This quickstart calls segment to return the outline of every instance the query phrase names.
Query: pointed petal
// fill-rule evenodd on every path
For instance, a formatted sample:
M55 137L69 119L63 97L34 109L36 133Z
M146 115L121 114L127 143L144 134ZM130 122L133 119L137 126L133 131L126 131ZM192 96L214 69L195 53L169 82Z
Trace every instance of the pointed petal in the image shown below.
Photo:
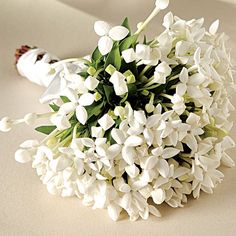
M82 94L79 99L78 101L81 106L88 106L93 104L94 100L94 95L90 93L84 93L86 94Z
M109 34L110 38L114 40L115 41L119 41L123 39L129 34L129 30L126 27L122 26L116 26L112 28L109 32Z
M108 34L111 27L107 22L103 21L96 21L94 25L94 29L97 35L102 36L106 35Z
M107 36L104 36L100 38L98 43L98 47L101 54L104 55L108 54L111 50L113 46L113 42L111 38Z
M82 106L78 105L80 106L77 106L76 111L76 116L79 122L83 125L85 125L86 122L88 118L88 115L86 109Z
M214 35L217 33L219 26L219 22L220 24L219 19L218 19L212 23L209 29L210 34Z

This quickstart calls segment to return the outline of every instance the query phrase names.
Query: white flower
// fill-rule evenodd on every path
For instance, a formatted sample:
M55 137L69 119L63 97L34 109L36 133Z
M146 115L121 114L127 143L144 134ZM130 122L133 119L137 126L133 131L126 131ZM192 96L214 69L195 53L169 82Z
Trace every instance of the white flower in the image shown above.
M99 50L102 55L104 55L108 54L111 50L113 46L113 40L115 41L119 41L123 39L129 34L129 30L126 28L122 26L116 26L112 28L109 25L109 24L103 21L96 21L94 25L95 32L102 37L99 39L98 46Z
M98 121L99 124L105 131L111 128L115 123L115 122L112 118L112 117L107 114L105 114L104 116L103 114L103 118L102 116Z
M115 71L112 75L109 81L114 85L114 89L117 96L121 96L128 92L128 89L126 81L126 77L121 73L117 71Z
M164 61L160 63L155 69L154 75L154 79L155 83L165 84L166 82L166 77L168 77L171 73L172 70L171 69L168 64Z

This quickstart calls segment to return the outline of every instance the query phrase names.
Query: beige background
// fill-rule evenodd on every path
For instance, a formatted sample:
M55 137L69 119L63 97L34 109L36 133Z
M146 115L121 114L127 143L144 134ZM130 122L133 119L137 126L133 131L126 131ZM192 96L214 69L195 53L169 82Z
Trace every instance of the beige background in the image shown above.
M80 235L84 236L91 235L166 235L204 235L235 235L236 229L236 178L235 169L224 169L225 180L215 191L214 195L203 194L199 200L192 200L182 209L172 209L165 205L160 208L164 218L158 219L152 217L147 221L140 220L136 222L130 222L125 218L115 223L111 221L104 210L93 210L83 206L79 200L75 198L64 199L49 195L45 187L40 182L33 169L28 165L20 165L14 161L14 152L22 141L31 137L41 137L33 132L31 128L23 126L5 134L0 133L0 235L48 235ZM152 8L153 0L63 0L59 1L53 0L0 0L0 117L7 114L12 117L17 118L28 112L34 111L43 111L47 109L38 103L38 98L43 89L18 76L13 65L13 56L15 48L23 44L36 45L46 49L62 58L73 56L81 56L90 52L96 44L97 38L93 32L93 23L98 18L103 18L113 23L119 23L125 15L129 15L133 26L144 18ZM236 59L236 6L233 0L225 2L214 0L172 0L170 9L182 18L205 17L207 25L216 18L220 18L222 22L222 27L231 37L232 53ZM148 34L152 35L159 31L158 22L161 18L161 15L150 25ZM236 128L234 128L232 137L236 138ZM234 157L234 150L230 154ZM236 118L235 112L232 119Z

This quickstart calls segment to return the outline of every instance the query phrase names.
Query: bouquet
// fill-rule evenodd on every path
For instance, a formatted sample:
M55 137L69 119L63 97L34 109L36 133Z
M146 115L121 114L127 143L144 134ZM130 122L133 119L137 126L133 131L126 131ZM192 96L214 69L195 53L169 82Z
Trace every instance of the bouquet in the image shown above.
M230 95L235 88L233 77L233 69L227 44L227 36L223 33L218 33L219 20L213 22L208 31L204 27L204 18L184 21L170 12L165 15L163 23L164 30L152 40L141 37L143 31L151 20L162 10L167 8L169 0L156 0L155 8L145 21L138 24L136 32L132 34L127 17L120 26L113 27L103 21L97 21L93 27L99 38L98 45L92 54L86 57L61 60L42 49L24 46L16 52L18 72L23 76L48 88L40 98L40 102L49 104L51 111L45 114L29 113L22 119L14 120L5 116L0 122L0 130L4 132L10 131L15 124L25 123L32 126L40 118L49 118L50 124L35 128L46 135L42 141L28 140L22 143L14 155L17 162L24 163L31 162L41 180L47 187L49 193L66 197L77 196L84 204L93 208L106 208L111 218L117 221L122 211L126 211L131 220L146 219L152 214L159 217L158 205L165 203L174 208L182 207L189 195L198 198L201 192L212 193L214 188L222 181L224 174L218 169L223 165L230 167L234 166L234 162L225 152L236 144L228 135L232 126L229 117L234 108L230 101Z

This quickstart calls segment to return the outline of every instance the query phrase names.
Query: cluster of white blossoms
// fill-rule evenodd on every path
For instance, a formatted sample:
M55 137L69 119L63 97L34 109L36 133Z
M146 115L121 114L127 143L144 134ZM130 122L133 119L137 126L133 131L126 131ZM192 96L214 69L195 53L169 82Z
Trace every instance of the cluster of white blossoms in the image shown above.
M234 141L228 136L232 126L229 117L234 108L230 101L230 94L235 89L232 66L226 44L227 38L225 34L218 33L219 20L215 21L207 31L203 26L204 19L185 21L169 13L164 18L163 26L165 30L152 41L139 42L138 37L149 22L158 12L168 6L168 0L156 0L156 7L145 22L139 24L136 34L131 34L127 19L119 26L111 27L108 23L101 21L95 23L95 31L100 37L98 46L91 56L80 59L70 59L49 64L49 59L37 63L37 53L42 51L30 50L24 54L29 64L31 56L34 60L31 69L37 64L41 64L43 76L52 82L39 100L43 103L49 103L52 111L46 114L29 113L23 119L15 120L5 117L0 122L0 130L6 132L15 124L24 122L31 125L38 119L48 117L52 125L37 127L37 131L48 134L43 141L29 140L22 143L15 155L16 162L24 163L31 162L41 180L51 194L65 197L78 196L85 205L94 208L107 208L109 216L117 221L122 210L126 211L131 220L146 219L152 214L158 217L162 216L156 207L164 202L173 207L182 207L191 193L195 199L199 197L201 192L212 193L214 188L221 182L224 176L219 167L223 165L230 167L234 166L234 162L225 151L235 146ZM23 72L28 77L34 77L35 73ZM21 71L27 71L27 64L22 67ZM21 66L25 60L21 58Z

